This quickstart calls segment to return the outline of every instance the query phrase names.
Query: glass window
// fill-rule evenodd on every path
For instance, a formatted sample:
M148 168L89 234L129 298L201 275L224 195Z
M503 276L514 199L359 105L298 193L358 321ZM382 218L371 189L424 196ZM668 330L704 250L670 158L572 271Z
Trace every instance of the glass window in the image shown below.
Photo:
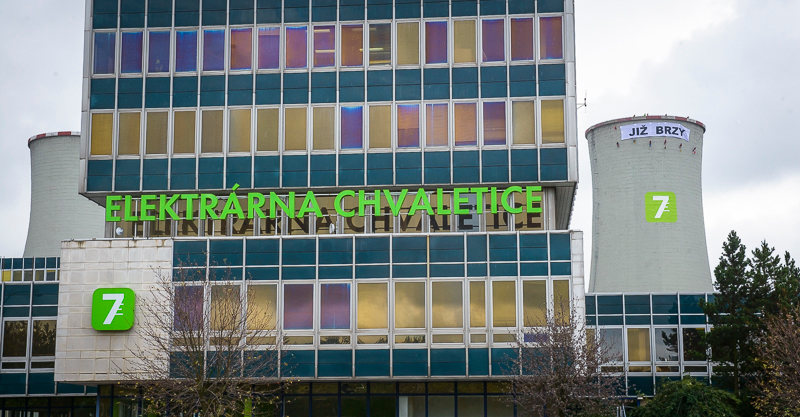
M397 104L397 144L398 148L416 147L420 147L419 104Z
M506 145L505 102L485 102L483 105L483 119L484 145Z
M442 103L440 104L426 104L426 146L448 146L448 103Z
M222 110L202 110L202 117L201 142L201 153L217 153L222 152L223 126L223 117L224 115Z
M419 49L420 45L419 40L419 23L415 22L408 22L406 23L397 23L396 27L397 33L397 65L419 65Z
M7 321L4 323L3 344L3 357L25 357L27 354L27 346L28 320L24 321Z
M197 70L197 31L176 31L176 63L175 72L188 72Z
M235 330L239 324L242 309L240 293L240 289L238 285L213 285L211 291L210 326L211 330Z
M428 396L428 412L430 416L445 417L455 417L455 402L453 396Z
M547 282L543 280L538 281L523 281L523 316L524 326L528 327L543 326L546 324L547 307L546 286Z
M169 72L170 68L169 62L170 52L170 32L166 31L161 31L157 32L149 32L149 47L148 72L152 73L161 72Z
M395 285L395 328L425 328L425 282L397 282Z
M458 412L458 417L484 417L484 400L483 396L458 396L457 400ZM481 393L483 393L483 387L481 387ZM459 389L461 389L461 384L459 384ZM489 414L493 416L495 414Z
M531 101L516 101L512 103L512 124L513 140L514 144L532 145L535 144L535 103Z
M532 60L534 52L533 43L533 19L529 18L513 18L511 21L511 57L512 61L519 60Z
M391 23L382 23L380 24L370 24L369 29L369 61L370 65L391 64Z
M514 408L511 402L507 398L507 396L487 396L487 415L491 416L502 417L514 417Z
M141 125L140 127L141 112L128 112L119 114L118 137L118 155L139 155L140 135Z
M313 110L313 150L333 150L334 148L335 125L334 121L335 115L335 107L315 107Z
M454 125L455 141L455 146L477 146L477 107L476 103L454 103L454 113L455 121Z
M439 22L425 22L425 43L426 47L425 52L426 60L426 64L447 63L447 21L441 21Z
M541 103L542 142L543 143L565 143L564 122L564 100L542 100Z
M388 308L387 283L358 283L357 304L358 302L357 329L388 329Z
M599 329L598 335L600 339L608 349L608 354L612 362L613 361L622 361L623 357L623 350L624 350L622 338L622 328L607 328L605 329Z
M354 106L352 107L341 107L341 149L363 149L363 106Z
M122 34L121 57L121 73L138 73L142 72L142 58L143 36L143 32L126 32Z
M32 346L32 356L54 356L55 354L56 326L57 322L56 320L33 320Z
M252 67L252 28L239 28L237 29L231 29L231 37L230 41L231 45L230 54L230 70L250 70Z
M454 328L463 326L463 294L462 283L458 281L451 282L432 282L432 328Z
M250 152L251 124L251 109L231 109L229 115L229 152Z
M469 285L470 293L470 327L486 327L485 284L483 281L471 281Z
M705 329L701 328L682 328L683 342L683 361L703 361L707 360L706 350L702 344L702 338L705 334Z
M249 313L247 316L247 326L249 330L272 330L276 328L277 285L250 285L247 290L248 304Z
M492 62L503 61L505 60L504 29L504 20L501 19L482 20L482 58L483 62Z
M476 22L472 20L462 20L453 22L453 35L454 63L476 63Z
M94 113L91 117L91 155L111 155L112 150L113 114L109 113Z
M167 154L168 120L168 112L164 111L162 112L147 112L146 129L146 154Z
M284 112L284 127L285 133L284 137L285 145L285 150L289 151L294 150L306 150L307 126L306 128L307 110L304 106L301 108L286 108Z
M540 17L540 59L563 59L562 33L562 17Z
M651 361L650 352L649 328L627 328L628 346L628 360L632 362L639 361Z
M656 361L679 361L678 352L678 337L677 328L655 328L655 339Z
M280 28L276 27L270 27L266 28L258 28L258 69L275 69L279 68L280 47Z
M335 197L331 196L320 196L316 198L319 205L322 216L316 216L316 234L330 234L335 233L335 229L338 217L334 207Z
M284 286L284 329L293 330L305 329L309 330L313 329L313 284L288 284Z
M313 58L315 67L330 67L335 66L335 26L331 25L332 26L316 26L313 28L314 44L314 54Z
M224 70L224 39L225 33L224 29L215 29L211 30L204 30L203 43L203 71L219 71Z
M400 231L404 233L417 233L422 232L422 210L417 210L413 215L409 214L414 199L406 197L401 203L400 215L398 217Z
M560 303L566 303L567 308L571 300L570 295L569 280L553 280L553 301L557 307Z
M95 33L94 42L94 74L113 74L115 67L115 33Z
M451 223L451 214L435 214L429 216L429 224L431 232L450 232L452 228ZM437 193L431 193L428 197L432 207L441 207L444 213L451 213L452 201L452 193L444 193L440 202Z
M286 27L286 68L307 68L307 26L299 26L297 27Z
M341 65L346 67L363 66L363 25L342 25L341 30Z
M343 283L341 284L322 284L320 287L320 324L321 329L350 329L350 284Z
M279 131L279 108L270 108L268 109L257 109L257 136L256 141L257 147L257 151L278 151Z
M492 283L493 327L516 327L516 299L515 282L509 281L498 281Z
M373 105L369 107L369 145L370 149L387 149L391 148L391 105Z
M174 111L173 142L173 153L195 153L195 141L196 111L192 110L190 111Z

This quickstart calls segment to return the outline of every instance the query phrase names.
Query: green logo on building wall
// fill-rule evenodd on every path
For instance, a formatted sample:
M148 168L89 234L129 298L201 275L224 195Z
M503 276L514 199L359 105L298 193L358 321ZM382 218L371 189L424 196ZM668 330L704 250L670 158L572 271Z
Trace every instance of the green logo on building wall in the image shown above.
M672 223L677 221L677 214L676 197L674 193L670 192L647 192L645 198L645 202L646 220L649 222L663 222Z
M92 326L95 330L104 331L122 331L130 329L133 325L134 319L134 315L135 295L132 289L125 288L102 288L94 291L92 301Z

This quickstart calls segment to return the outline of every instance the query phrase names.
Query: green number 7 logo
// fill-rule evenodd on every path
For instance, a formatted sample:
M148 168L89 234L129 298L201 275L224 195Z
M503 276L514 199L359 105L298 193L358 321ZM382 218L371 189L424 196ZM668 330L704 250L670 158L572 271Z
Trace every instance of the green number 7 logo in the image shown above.
M102 331L116 330L117 331L130 329L134 321L134 316L135 294L131 289L125 288L101 288L94 291L92 301L92 327L97 330Z
M646 220L649 222L668 222L672 223L677 221L677 214L676 197L674 193L670 192L648 192L645 197L645 202Z

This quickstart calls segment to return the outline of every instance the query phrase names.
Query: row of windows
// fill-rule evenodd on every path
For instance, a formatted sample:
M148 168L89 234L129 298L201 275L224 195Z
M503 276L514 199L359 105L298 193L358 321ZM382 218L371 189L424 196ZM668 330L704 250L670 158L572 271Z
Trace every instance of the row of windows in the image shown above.
M119 74L139 74L145 71L149 74L221 71L237 71L320 68L357 68L388 65L405 66L461 64L502 63L509 57L511 62L535 60L534 18L498 19L411 22L272 27L190 30L176 30L173 37L172 31L120 32ZM538 22L538 56L540 60L563 60L562 17L539 17ZM116 74L117 32L95 32L93 75Z
M686 372L707 374L710 370L708 365L709 355L702 343L706 331L705 327L676 327L628 327L622 328L610 327L588 328L589 333L596 332L610 348L609 354L617 358L607 369L613 372L645 373L675 373ZM690 362L705 362L700 364ZM684 365L682 371L680 364ZM621 365L625 364L625 370Z
M61 383L58 383L58 394L72 394L72 396L65 395L61 396L36 396L0 399L0 404L4 416L13 417L31 416L42 417L46 416L55 417L96 417L96 387L87 387L89 396L74 396L74 394L84 394L84 386ZM25 395L26 384L29 387L28 394L55 394L52 372L44 374L31 374L27 384L23 375L16 374L11 377L14 381L7 381L5 388L0 394ZM48 378L49 382L40 381ZM110 417L111 414L105 414Z
M3 323L2 358L2 370L24 371L28 366L32 369L54 368L56 325L56 319L38 319L5 319ZM30 362L24 358L30 358Z
M515 145L560 144L565 143L565 124L564 99L531 101L491 101L477 102L387 104L268 108L240 108L162 111L133 112L112 113L91 113L90 156L124 156L182 154L230 153L355 150L376 150L455 147L483 147Z
M1 282L24 281L58 281L58 270L60 263L60 258L52 257L50 258L3 258L0 264L0 272L2 275Z

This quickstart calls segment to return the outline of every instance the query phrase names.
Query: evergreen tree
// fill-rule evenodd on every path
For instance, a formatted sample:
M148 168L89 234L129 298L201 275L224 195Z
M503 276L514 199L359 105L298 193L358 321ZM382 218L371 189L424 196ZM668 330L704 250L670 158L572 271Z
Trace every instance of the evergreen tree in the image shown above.
M687 377L680 381L668 381L659 385L656 396L642 407L633 410L632 417L738 417L735 411L738 400L730 393L714 387L690 377Z
M773 298L773 304L777 304L776 309L786 309L800 305L800 270L795 261L788 252L785 252L783 262L774 283Z

